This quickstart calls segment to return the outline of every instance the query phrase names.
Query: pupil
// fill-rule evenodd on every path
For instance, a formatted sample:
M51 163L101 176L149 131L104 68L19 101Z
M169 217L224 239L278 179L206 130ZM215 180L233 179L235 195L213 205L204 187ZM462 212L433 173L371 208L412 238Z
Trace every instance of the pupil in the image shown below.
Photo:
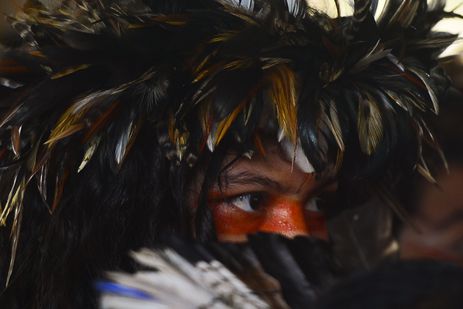
M249 204L251 208L251 209L256 210L260 207L261 200L261 196L258 194L251 194L249 200Z

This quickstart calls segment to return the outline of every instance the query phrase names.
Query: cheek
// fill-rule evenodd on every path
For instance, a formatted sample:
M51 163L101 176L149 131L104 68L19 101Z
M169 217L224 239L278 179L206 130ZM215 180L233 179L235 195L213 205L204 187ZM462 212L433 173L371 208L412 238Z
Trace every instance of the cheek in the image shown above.
M236 207L226 204L221 203L221 204L214 205L213 204L211 208L214 220L217 235L219 236L219 240L221 235L234 235L232 236L254 233L258 231L259 227L262 223L263 219L263 214L259 212L254 213L250 213L242 210Z
M308 235L324 239L328 238L325 219L322 213L304 210L300 203L290 199L274 198L269 200L262 211L252 212L247 212L227 204L222 204L212 205L211 209L213 215L218 238L223 240L228 239L245 239L245 235L258 232L268 232L281 234L290 237L294 237L298 235Z

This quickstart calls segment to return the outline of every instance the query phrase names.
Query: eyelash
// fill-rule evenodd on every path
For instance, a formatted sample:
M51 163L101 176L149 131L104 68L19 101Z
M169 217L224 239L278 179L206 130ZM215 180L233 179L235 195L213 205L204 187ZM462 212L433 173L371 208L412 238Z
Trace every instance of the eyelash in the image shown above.
M249 212L257 212L262 209L268 194L261 192L249 192L232 197L225 200L224 203L234 206L244 211ZM257 206L253 207L252 203L257 203L259 204ZM252 200L254 197L254 201Z
M249 213L254 213L262 210L266 203L268 199L268 194L263 192L249 192L251 193L246 193L238 195L225 199L224 202L226 204L231 205ZM313 197L304 205L304 209L308 211L317 212L321 212L323 207L320 207L319 203L321 199L317 197ZM252 204L254 202L259 203L254 208ZM258 199L253 201L252 200L253 198Z

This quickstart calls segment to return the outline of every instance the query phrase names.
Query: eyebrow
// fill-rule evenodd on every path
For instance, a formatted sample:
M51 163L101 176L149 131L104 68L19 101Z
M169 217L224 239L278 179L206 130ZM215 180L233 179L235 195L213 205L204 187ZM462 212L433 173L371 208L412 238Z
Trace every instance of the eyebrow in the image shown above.
M260 185L260 186L272 188L273 190L283 192L287 189L284 185L268 177L261 175L254 174L246 171L242 172L236 173L226 173L220 177L221 181L219 183L219 188L226 187L224 188L235 185L254 184Z

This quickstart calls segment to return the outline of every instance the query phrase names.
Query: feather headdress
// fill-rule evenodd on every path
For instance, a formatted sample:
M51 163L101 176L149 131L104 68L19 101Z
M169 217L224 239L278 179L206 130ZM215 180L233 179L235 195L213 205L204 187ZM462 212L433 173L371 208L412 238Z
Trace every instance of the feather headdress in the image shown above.
M43 262L62 245L67 247L62 258L66 262L76 251L88 257L91 251L102 253L98 266L109 262L104 258L138 245L146 234L181 229L185 225L183 199L189 169L205 156L220 157L232 147L238 152L261 151L260 134L267 134L292 145L294 161L299 162L295 155L303 152L317 173L332 171L345 180L380 180L405 168L415 169L433 182L432 176L422 155L422 147L438 148L424 121L426 114L438 112L438 79L434 78L437 54L455 40L455 35L432 32L432 26L443 17L454 15L444 12L442 0L429 5L423 0L389 0L380 15L375 12L376 1L356 0L353 16L333 18L310 8L303 0L101 1L68 0L58 9L51 11L39 6L29 6L11 21L25 45L3 52L0 60L0 189L1 223L10 227L11 241L3 239L3 246L11 248L11 259L2 259L5 280L10 280L17 252L23 252L19 258L26 261L36 257ZM99 245L112 231L121 231L121 243ZM19 237L21 226L29 231L22 241ZM35 267L22 266L20 273L26 273ZM49 267L55 270L66 267L58 263Z

